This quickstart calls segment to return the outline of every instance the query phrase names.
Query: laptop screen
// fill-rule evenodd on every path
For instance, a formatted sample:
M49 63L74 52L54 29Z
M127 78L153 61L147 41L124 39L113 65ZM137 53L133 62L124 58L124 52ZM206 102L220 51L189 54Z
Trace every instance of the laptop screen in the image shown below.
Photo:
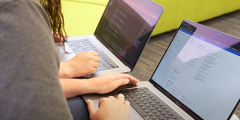
M95 34L98 38L114 51L122 58L132 67L134 67L143 49L147 42L163 11L163 7L155 3L150 0L110 0L96 29Z
M173 102L180 102L180 106L184 106L193 113L205 120L226 120L232 112L240 97L240 80L239 76L240 72L240 40L225 34L203 26L199 24L186 20L184 20L181 25L174 38L163 57L151 79L169 94L174 97Z

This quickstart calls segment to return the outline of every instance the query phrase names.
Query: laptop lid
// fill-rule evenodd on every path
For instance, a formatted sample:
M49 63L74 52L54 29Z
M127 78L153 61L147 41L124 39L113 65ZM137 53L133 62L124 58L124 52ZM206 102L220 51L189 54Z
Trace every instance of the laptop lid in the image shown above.
M94 34L98 39L118 57L123 62L132 69L134 67L151 35L151 34L159 19L164 9L163 7L155 3L150 0L109 0L109 1Z
M158 89L167 96L175 103L195 119L214 120L225 120L229 118L239 99L240 95L240 81L239 77L240 69L240 40L238 39L223 33L190 21L188 20L184 20L161 60L150 81Z

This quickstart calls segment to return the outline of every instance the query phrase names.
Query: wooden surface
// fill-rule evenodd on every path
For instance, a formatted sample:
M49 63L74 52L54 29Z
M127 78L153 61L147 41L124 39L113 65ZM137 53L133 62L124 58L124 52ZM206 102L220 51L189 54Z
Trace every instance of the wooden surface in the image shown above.
M149 80L151 76L159 62L161 58L168 46L170 42L174 36L176 31L170 31L170 32L162 34L152 37L147 45L144 50L139 60L136 65L135 69L133 70L132 74L141 81L145 81ZM201 22L201 24L205 25L212 28L239 38L240 38L240 10L238 11L221 16L207 21ZM239 106L234 113L239 116L240 116L240 104Z

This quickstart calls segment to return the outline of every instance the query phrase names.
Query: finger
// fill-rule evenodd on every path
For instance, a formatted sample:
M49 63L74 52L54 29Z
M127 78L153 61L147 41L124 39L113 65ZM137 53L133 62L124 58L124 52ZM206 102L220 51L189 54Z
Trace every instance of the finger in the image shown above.
M119 87L119 86L128 84L130 80L128 79L119 79L115 81L114 81L116 86Z
M97 62L95 62L94 67L97 68L101 65Z
M125 102L124 95L123 94L119 94L117 97L117 99L121 101L121 103L124 103Z
M95 62L99 62L100 60L101 59L97 56L95 56L91 55L90 60L91 60Z
M111 96L107 97L110 99L117 99L115 97Z
M100 62L100 58L97 56L93 59L97 62Z
M97 71L97 68L92 68L92 72L89 74L91 74Z
M128 101L126 101L124 102L125 106L130 107L130 102Z
M106 98L102 98L99 100L98 109L101 105L102 104L108 99Z
M120 74L119 78L120 76L120 78L129 79L130 80L129 84L135 84L139 82L137 79L130 75L126 74Z
M140 81L135 78L131 76L130 76L129 80L131 81L127 84L136 84Z
M126 110L128 114L129 117L130 115L130 102L129 101L125 101L124 103Z
M94 56L98 56L98 53L94 51L90 51L90 53Z
M87 101L87 105L90 116L92 115L90 114L95 114L97 110L96 109L94 104L92 100L87 100L86 103Z

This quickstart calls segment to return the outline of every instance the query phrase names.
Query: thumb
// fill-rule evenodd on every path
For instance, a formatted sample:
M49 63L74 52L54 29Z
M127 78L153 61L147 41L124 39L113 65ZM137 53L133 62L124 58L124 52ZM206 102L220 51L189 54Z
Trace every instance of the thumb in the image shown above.
M96 108L92 100L87 100L86 103L87 101L88 110L90 115L93 114L97 113L96 112Z
M120 79L116 81L117 86L125 85L129 83L131 81L128 79Z

